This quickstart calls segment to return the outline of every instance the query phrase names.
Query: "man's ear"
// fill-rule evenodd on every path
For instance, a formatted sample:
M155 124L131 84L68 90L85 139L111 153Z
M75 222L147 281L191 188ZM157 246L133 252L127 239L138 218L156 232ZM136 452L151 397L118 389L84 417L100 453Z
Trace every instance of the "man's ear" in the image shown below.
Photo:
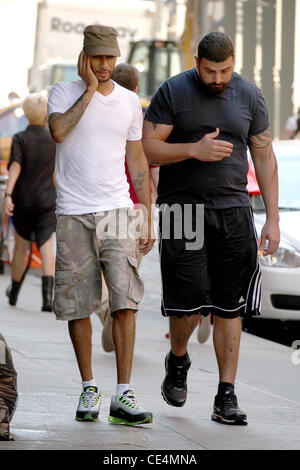
M197 69L198 67L199 69L200 62L198 57L196 56L194 56L195 61Z

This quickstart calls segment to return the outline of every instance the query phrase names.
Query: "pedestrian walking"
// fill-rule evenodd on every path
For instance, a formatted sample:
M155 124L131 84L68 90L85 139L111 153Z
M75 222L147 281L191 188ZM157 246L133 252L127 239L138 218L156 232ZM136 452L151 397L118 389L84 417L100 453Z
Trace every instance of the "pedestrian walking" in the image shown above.
M15 244L12 263L12 282L7 291L10 305L16 305L20 289L26 272L25 259L31 243L35 241L40 252L42 268L42 292L43 300L42 311L52 311L53 282L55 260L53 250L53 234L56 224L55 208L56 204L56 191L54 181L55 145L46 127L47 121L47 99L43 94L35 93L26 97L23 103L24 113L30 123L24 131L18 133L13 136L11 153L8 168L8 180L3 205L4 212L12 218L15 231Z
M161 205L160 224L160 251L162 282L162 314L169 317L171 350L165 360L166 374L162 384L162 396L168 404L179 407L184 405L187 397L187 374L191 364L187 349L189 339L199 320L199 314L206 315L210 312L214 315L213 341L219 370L219 385L213 408L212 419L221 423L242 425L247 424L247 415L239 409L234 385L237 370L241 329L241 316L259 315L260 295L260 273L257 240L249 198L246 187L248 166L247 149L248 144L254 162L257 178L266 209L266 222L262 230L260 244L265 256L275 252L279 243L278 186L277 164L272 146L270 126L266 103L259 89L234 71L234 48L229 36L220 32L211 32L200 40L195 68L184 72L165 81L155 94L145 115L143 140L144 150L149 161L161 165L157 204ZM204 233L203 245L196 249L187 248L187 242L192 242L183 230L180 238L173 235L173 228L186 219L185 210L192 207L193 225L197 224L197 210L200 205L204 206L204 220L200 219ZM182 210L174 217L169 238L163 235L164 224L175 206Z
M152 422L152 413L144 410L138 404L130 382L135 335L135 314L143 294L143 284L137 272L136 249L136 240L131 232L134 218L124 167L125 151L133 184L141 202L149 210L141 232L140 249L143 254L148 253L153 245L150 203L150 183L148 165L142 149L142 110L137 95L123 88L110 79L119 53L116 29L102 25L90 25L84 29L83 49L78 58L78 73L81 79L77 81L56 84L51 91L48 108L50 132L57 143L56 162L56 178L58 191L57 208L57 248L55 284L54 311L57 319L68 321L69 330L82 380L83 388L76 413L76 420L93 421L98 418L102 396L93 375L91 359L92 346L91 341L92 330L90 316L96 309L101 297L101 270L108 286L110 310L113 316L113 337L116 354L117 376L117 389L111 400L109 422L133 425Z
M102 275L102 298L99 307L95 313L97 314L103 326L102 333L102 346L105 352L110 352L114 350L114 345L112 333L112 325L113 321L109 306L108 292L105 280ZM133 65L125 63L119 63L114 69L111 78L112 80L121 86L135 93L137 93L139 81L139 74L137 69ZM159 175L159 166L149 164L151 191L151 200L154 204L157 196L157 187ZM130 197L136 208L139 204L139 200L133 185L128 168L127 162L125 157L125 170L129 187L129 191ZM143 256L139 249L139 246L137 242L136 256L137 262L137 268L139 269Z

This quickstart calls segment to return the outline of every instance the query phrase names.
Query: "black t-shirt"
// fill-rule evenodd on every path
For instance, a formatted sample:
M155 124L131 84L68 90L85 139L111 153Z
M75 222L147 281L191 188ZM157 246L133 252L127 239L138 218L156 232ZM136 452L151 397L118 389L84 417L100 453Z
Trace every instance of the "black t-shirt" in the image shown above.
M202 162L196 159L190 159L167 166L161 166L159 182L157 203L202 203L208 208L219 209L238 206L244 207L250 205L248 193L246 188L248 167L247 154L247 144L249 136L260 134L269 127L269 118L265 101L259 89L253 83L234 73L226 89L218 95L212 95L207 93L200 80L196 69L191 69L169 79L162 84L153 97L145 115L145 119L151 122L175 126L166 141L170 143L186 143L199 141L206 133L213 132L218 127L220 131L218 139L233 143L233 150L230 157L217 162Z
M48 130L41 126L33 125L29 125L25 131L15 134L13 138L11 154L8 168L14 160L21 164L21 172L14 189L13 194L13 200L15 205L16 211L21 210L25 212L34 213L55 207L56 197L56 191L53 178L55 162L55 152L56 146L50 135Z

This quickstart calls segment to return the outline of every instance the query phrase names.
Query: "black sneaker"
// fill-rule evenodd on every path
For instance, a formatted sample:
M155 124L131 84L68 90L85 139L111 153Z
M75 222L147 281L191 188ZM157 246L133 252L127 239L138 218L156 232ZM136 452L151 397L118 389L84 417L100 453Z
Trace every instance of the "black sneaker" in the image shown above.
M187 357L186 361L182 364L178 364L177 362L170 358L170 353L168 353L165 359L165 363L166 375L161 387L161 392L164 399L169 405L177 407L181 407L185 405L187 394L187 386L186 382L187 378L187 373L191 365L191 362L187 352Z
M211 417L212 420L219 422L223 424L236 425L247 425L247 415L239 409L236 395L232 391L223 395L216 395L215 398L213 410Z

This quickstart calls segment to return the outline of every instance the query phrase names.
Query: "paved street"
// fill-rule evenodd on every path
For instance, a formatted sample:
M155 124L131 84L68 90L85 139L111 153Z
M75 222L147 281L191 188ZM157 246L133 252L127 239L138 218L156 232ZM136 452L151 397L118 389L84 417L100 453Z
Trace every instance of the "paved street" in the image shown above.
M164 373L163 361L169 347L165 334L168 329L167 320L161 317L159 308L160 298L160 277L156 247L144 260L141 271L146 285L145 295L138 318L132 382L139 400L144 407L153 411L155 423L139 428L111 425L107 421L111 394L115 391L116 380L114 353L104 353L101 347L101 326L97 317L93 317L94 373L97 382L104 395L99 423L79 423L74 420L81 384L67 330L67 323L55 321L52 314L41 312L41 297L40 278L31 274L27 276L16 308L8 306L4 291L9 281L9 272L0 278L1 303L0 330L11 348L15 367L18 373L18 387L19 399L17 409L11 425L11 433L16 441L0 442L0 449L52 449L152 450L179 449L183 450L228 449L300 449L300 366L292 363L292 349L243 332L236 389L238 395L240 407L248 413L249 426L243 427L231 427L212 422L210 417L218 380L217 369L211 338L204 345L200 345L194 332L189 350L192 361L188 379L188 400L186 406L181 409L172 408L163 401L160 394L160 386Z

